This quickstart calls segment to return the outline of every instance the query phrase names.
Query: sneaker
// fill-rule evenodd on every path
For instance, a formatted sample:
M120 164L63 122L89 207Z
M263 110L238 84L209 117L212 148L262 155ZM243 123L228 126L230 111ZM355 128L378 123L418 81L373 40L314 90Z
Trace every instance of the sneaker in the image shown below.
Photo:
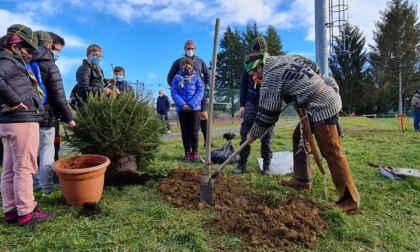
M53 213L45 213L40 210L39 207L35 207L33 212L23 216L19 217L18 220L20 226L24 226L36 224L42 222L51 220L55 218L57 214Z
M193 152L192 157L192 159L190 160L194 161L194 162L199 160L199 156L198 152Z
M168 129L167 134L170 134L171 132L171 130L169 130Z
M289 187L295 187L306 190L310 190L312 187L312 183L308 182L302 182L294 178L288 180L284 179L281 181L281 185Z
M184 160L185 162L189 162L191 160L191 156L190 152L186 152L185 155Z
M12 211L14 212L5 213L3 219L4 217L4 219L7 224L11 224L19 222L18 221L18 216L17 211Z
M61 191L59 190L54 190L49 193L42 193L42 198L47 198L51 199L56 198L60 196L61 196Z

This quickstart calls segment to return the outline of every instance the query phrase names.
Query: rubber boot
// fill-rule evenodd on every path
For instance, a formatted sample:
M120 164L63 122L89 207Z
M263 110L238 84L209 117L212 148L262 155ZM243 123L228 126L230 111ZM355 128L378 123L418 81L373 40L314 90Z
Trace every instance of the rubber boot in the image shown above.
M235 174L243 174L246 170L246 162L241 162L241 161L240 159L238 166L230 173Z
M271 176L272 174L271 170L270 169L271 160L267 159L263 160L263 174L267 176Z

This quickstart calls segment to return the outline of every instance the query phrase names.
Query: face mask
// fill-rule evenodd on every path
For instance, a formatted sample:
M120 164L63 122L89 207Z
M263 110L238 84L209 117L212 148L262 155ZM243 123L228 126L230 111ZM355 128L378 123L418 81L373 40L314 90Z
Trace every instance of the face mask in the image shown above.
M261 85L262 81L262 80L259 79L257 75L253 75L252 78L256 84L257 83L259 85Z
M119 75L114 75L114 78L116 82L122 82L124 79L125 78Z
M191 57L195 56L194 55L194 50L186 50L186 56Z
M159 94L160 97L163 97L163 94Z
M15 54L19 55L24 62L25 63L29 63L32 59L32 55L25 52L23 52L20 48L20 52L15 51Z
M182 70L185 74L189 74L191 71L191 69L189 68L183 68Z
M96 65L98 65L100 61L99 57L97 56L95 56L89 55L89 58L88 58L91 64Z
M57 60L58 60L59 56L59 52L58 51L54 51L54 49L52 52L54 56L54 59Z

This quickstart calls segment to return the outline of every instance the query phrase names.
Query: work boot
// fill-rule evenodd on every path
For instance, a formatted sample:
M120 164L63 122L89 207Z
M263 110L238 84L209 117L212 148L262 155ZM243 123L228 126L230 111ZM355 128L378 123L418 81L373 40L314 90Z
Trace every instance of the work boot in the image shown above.
M351 198L348 198L344 199L339 202L335 203L331 203L327 205L326 206L327 209L331 209L338 208L343 212L347 214L351 214L358 213L360 205L360 203L358 202L353 201L353 199Z
M295 187L306 190L310 190L312 186L312 183L308 182L302 182L294 178L293 178L289 180L284 179L281 181L281 185L289 187Z
M243 174L246 170L246 163L244 163L240 162L236 168L230 173L235 174Z
M271 170L270 169L271 160L267 159L263 160L263 174L267 176L271 176L272 174Z

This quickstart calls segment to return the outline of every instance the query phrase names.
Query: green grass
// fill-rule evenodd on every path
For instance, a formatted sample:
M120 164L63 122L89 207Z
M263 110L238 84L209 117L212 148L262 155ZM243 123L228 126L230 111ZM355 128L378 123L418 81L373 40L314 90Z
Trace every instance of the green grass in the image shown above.
M101 215L93 219L77 216L80 208L65 205L61 199L39 199L39 204L44 210L56 212L58 217L53 221L30 227L21 228L13 225L0 224L0 251L215 251L223 243L229 251L265 251L261 248L251 248L235 237L229 235L212 233L205 228L204 221L211 217L212 211L195 211L173 207L164 201L163 196L157 191L155 182L150 182L143 186L126 186L120 190L113 188L106 188L99 204L103 211ZM420 244L420 180L411 176L401 180L392 180L381 175L378 170L368 165L369 162L397 167L407 167L420 169L420 133L413 132L411 119L405 130L401 131L399 119L342 118L341 122L345 132L342 145L352 169L355 182L361 196L361 214L347 216L334 210L323 213L323 217L331 226L317 237L317 246L312 251L418 251ZM313 189L308 192L291 189L280 186L281 176L264 177L258 171L259 141L252 145L253 150L248 165L248 172L242 177L256 184L260 191L280 201L290 192L295 192L302 196L311 198L319 204L326 204L322 177L314 165L316 175ZM170 170L181 166L193 169L204 169L204 163L186 164L182 161L183 155L181 139L163 141L159 155L146 172L165 174ZM281 146L292 146L291 135L295 126L276 127L276 137L273 144L274 151L285 151ZM338 197L328 172L328 187L331 201ZM226 140L220 134L212 136L216 143L221 146ZM309 251L297 243L291 246L292 251ZM235 148L239 146L239 136L234 140ZM227 166L226 171L231 171L235 166ZM204 150L200 148L200 154L204 156Z

